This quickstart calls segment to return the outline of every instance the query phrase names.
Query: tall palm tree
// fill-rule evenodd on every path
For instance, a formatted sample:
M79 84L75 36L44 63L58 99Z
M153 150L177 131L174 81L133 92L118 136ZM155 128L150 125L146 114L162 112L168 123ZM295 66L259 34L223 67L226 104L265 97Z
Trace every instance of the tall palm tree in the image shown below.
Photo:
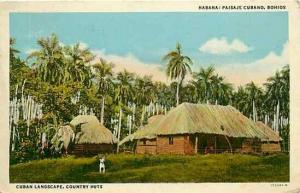
M115 97L119 104L124 105L126 105L128 101L129 101L132 99L133 95L133 88L134 74L129 72L126 70L123 71L118 73L116 78Z
M224 82L224 77L220 76L217 74L213 76L212 77L211 85L212 89L211 89L212 94L212 98L215 102L215 104L217 104L219 103L223 105L228 104L230 98L232 93L233 89L232 85L229 83Z
M102 101L101 102L101 108L100 121L103 125L104 121L104 113L105 99L106 95L111 87L112 85L112 79L113 73L112 68L113 70L113 64L108 62L101 58L100 57L100 61L94 64L93 67L95 70L96 78L98 85L98 92L101 97Z
M137 77L135 80L134 85L135 93L134 98L137 105L142 105L149 104L150 102L155 100L155 87L152 81L150 76L146 76L142 77Z
M134 74L125 70L123 71L118 73L116 78L115 89L115 100L117 101L119 109L119 122L118 131L118 135L117 154L119 151L119 144L121 132L121 128L122 124L121 125L123 111L122 110L122 106L125 106L133 97L133 86Z
M193 78L196 80L195 84L197 87L199 94L199 96L202 96L203 100L207 102L208 103L212 93L212 86L213 78L215 74L215 70L213 66L209 66L208 68L201 68L200 71L193 74ZM199 97L199 103L201 99ZM205 92L201 93L203 89L203 91Z
M15 58L15 55L20 52L19 50L15 49L14 45L16 44L16 40L14 38L10 38L10 53L9 51L10 55L10 61Z
M64 47L67 63L67 67L65 70L65 80L70 80L74 82L80 82L85 84L86 86L90 84L89 80L91 79L91 73L90 68L88 65L94 58L94 56L90 51L88 48L82 48L78 42L77 44L76 44L72 46L68 46Z
M157 102L164 105L166 107L164 108L169 108L173 106L174 102L174 99L170 86L168 86L164 83L160 82L155 82L157 83L154 83L156 90L155 96L157 100Z
M156 91L155 86L152 81L150 76L145 76L143 77L137 77L134 82L134 93L133 98L135 103L140 107L142 112L141 115L140 122L140 126L143 124L144 120L145 110L145 106L148 105L156 99L156 94L155 96Z
M252 103L252 119L255 121L257 121L257 116L258 118L257 111L257 107L261 105L258 105L259 101L263 98L262 97L263 92L261 88L259 87L258 87L253 81L247 84L246 83L246 88L245 88L248 93L249 101L250 102Z
M198 99L197 91L197 87L194 86L193 81L191 81L183 87L182 90L180 97L181 99L182 97L182 101L193 103L197 103Z
M41 48L37 51L32 52L28 57L28 59L34 59L33 63L33 67L37 69L38 75L39 78L43 81L48 82L51 84L55 84L57 85L62 83L63 81L65 69L66 66L64 62L64 56L62 50L62 48L59 43L58 37L54 34L53 33L50 37L44 38L40 38L37 42L40 47Z
M248 94L245 89L244 87L240 86L239 86L236 92L235 91L232 97L233 99L233 106L234 106L245 115L249 114L248 113L249 106L248 99Z
M283 113L285 117L289 118L289 100L290 82L290 78L289 73L290 75L290 70L289 65L285 65L281 71L281 74L283 86L282 93L282 107Z
M287 85L282 77L280 72L276 72L275 75L267 79L267 83L265 85L267 89L267 99L266 99L269 103L269 104L273 106L275 110L274 111L274 124L273 126L276 131L279 131L279 118L281 113L280 111L281 107L286 100L284 98L284 92L285 88Z
M173 81L173 79L177 79L176 101L176 106L180 105L179 104L179 88L183 81L185 77L188 73L192 73L191 72L190 64L191 66L193 64L191 59L189 57L182 54L181 46L178 42L175 50L168 53L163 57L163 60L167 60L168 62L166 71L169 78L170 77Z

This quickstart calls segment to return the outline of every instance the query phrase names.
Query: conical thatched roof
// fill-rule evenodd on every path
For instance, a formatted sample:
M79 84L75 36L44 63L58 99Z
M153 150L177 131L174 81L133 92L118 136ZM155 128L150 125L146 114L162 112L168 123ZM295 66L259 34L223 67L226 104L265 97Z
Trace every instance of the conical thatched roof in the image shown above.
M80 115L76 117L70 122L71 127L75 128L76 126L80 125L80 132L76 133L76 141L74 141L78 144L88 143L93 144L113 144L117 142L117 141L116 137L112 134L110 130L109 130L101 124L95 116L89 115Z
M121 145L126 142L129 141L131 141L135 139L143 139L141 138L149 139L156 138L157 135L156 132L155 128L158 126L159 122L163 119L164 115L157 115L150 117L148 120L148 124L144 126L139 129L134 133L130 135L129 135L122 140L120 141L119 145Z
M262 122L258 121L257 123L256 121L256 125L266 134L267 138L263 139L260 140L264 141L270 141L277 142L282 140L279 135L268 126Z

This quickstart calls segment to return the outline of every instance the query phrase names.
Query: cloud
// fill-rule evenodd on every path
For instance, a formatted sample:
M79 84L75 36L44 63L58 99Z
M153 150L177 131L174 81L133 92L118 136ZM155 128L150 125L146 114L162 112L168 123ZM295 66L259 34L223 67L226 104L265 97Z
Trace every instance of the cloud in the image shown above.
M272 51L263 57L255 61L248 63L223 64L222 66L216 68L217 72L226 77L227 81L232 83L237 86L246 84L252 81L259 85L261 85L266 82L266 79L271 76L277 71L281 69L285 65L289 64L288 43L287 41L283 46L282 52L279 55Z
M214 54L221 55L225 54L238 53L245 53L250 51L254 48L252 48L248 46L243 42L238 39L235 39L231 42L230 42L225 38L227 37L222 37L220 38L213 38L204 43L199 49L200 52Z
M79 44L79 48L82 49L87 49L88 47L89 46L85 43L84 42L80 42Z
M24 52L28 55L29 55L33 52L38 51L38 49L30 49L32 48L28 49Z
M132 54L128 54L124 56L106 53L105 50L92 50L93 53L96 54L97 58L102 58L106 60L115 64L114 69L113 69L116 73L124 70L125 69L130 72L132 72L138 74L139 76L143 76L147 75L152 76L152 79L156 81L167 82L168 82L168 80L164 70L160 64L150 63L146 63L142 61L138 58Z

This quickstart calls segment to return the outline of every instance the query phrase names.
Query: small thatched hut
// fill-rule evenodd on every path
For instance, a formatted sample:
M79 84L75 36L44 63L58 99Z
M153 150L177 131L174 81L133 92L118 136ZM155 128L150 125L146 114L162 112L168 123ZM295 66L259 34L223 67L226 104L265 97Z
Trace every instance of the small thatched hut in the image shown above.
M137 140L136 153L169 154L192 154L199 153L236 152L257 152L261 151L261 140L269 139L269 131L263 130L255 123L246 117L233 107L229 106L184 103L170 111L167 115L161 117L152 122L150 121L145 127L140 129L135 133L120 142L124 143L129 140Z
M76 117L70 122L70 125L75 131L76 134L75 139L74 151L72 152L75 154L95 154L109 152L113 152L114 147L117 142L117 141L116 137L112 134L110 130L109 130L101 124L95 116L87 115L80 115Z

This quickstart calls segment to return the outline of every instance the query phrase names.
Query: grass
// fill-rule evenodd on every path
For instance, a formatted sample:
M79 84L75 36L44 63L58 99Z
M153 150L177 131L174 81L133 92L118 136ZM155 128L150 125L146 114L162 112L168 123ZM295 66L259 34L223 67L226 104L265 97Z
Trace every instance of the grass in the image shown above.
M113 154L106 157L106 174L98 174L98 163L96 157L82 158L76 158L72 156L56 159L47 159L14 165L10 166L10 183L17 183L84 183L88 182L92 183L137 182L289 182L289 156L286 154L279 154L266 156L258 155L226 154L186 156L172 155L157 155L153 156L147 155Z

